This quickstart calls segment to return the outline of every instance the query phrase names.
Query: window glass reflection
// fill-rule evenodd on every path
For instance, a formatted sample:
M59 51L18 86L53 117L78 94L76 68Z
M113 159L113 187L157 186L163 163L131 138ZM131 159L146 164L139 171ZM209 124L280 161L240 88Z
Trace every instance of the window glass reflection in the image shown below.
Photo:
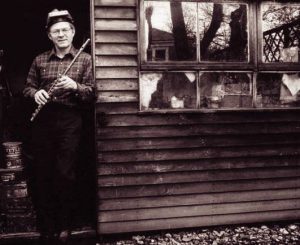
M198 6L199 26L200 40L200 52L201 60L206 61L237 61L244 62L248 61L248 14L247 5L243 4L229 3L224 4L216 3L199 3Z
M269 4L262 4L262 20L263 42L263 62L299 62L299 49L300 41L299 43L300 36L299 32L300 26L300 4L293 4L289 3L281 4L276 4L273 3Z
M192 72L178 72L148 73L146 72L141 74L140 79L140 92L141 108L142 110L153 109L183 109L187 108L194 109L196 108L196 96L197 96L196 92L197 88L196 83L196 73Z
M251 75L244 73L234 73L224 72L220 73L216 72L206 72L201 74L200 79L200 96L201 100L200 104L201 108L215 109L222 108L248 108L252 107L252 96Z
M185 2L169 1L147 1L145 4L145 44L147 61L183 61L196 60L196 25L197 3Z
M300 106L300 73L286 73L282 74L278 73L259 73L257 80L257 86L256 107L296 107Z

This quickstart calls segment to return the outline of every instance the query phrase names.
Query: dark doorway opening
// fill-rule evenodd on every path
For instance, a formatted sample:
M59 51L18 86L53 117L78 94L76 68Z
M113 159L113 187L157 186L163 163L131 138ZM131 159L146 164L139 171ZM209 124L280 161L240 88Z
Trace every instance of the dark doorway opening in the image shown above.
M51 44L47 36L45 29L47 13L56 8L59 9L68 9L75 21L76 29L76 34L74 42L76 48L80 47L86 38L90 36L90 21L89 0L78 0L74 1L70 0L45 0L41 1L37 0L15 1L6 0L1 7L0 23L1 27L1 31L0 44L5 53L5 57L7 64L6 66L10 73L11 79L10 87L13 93L16 94L22 90L27 73L33 59L36 55L51 48Z
M76 32L74 40L74 47L79 48L90 35L90 0L30 0L22 1L6 0L1 4L0 13L0 28L1 32L0 41L0 49L4 52L2 75L5 79L9 92L5 102L6 106L0 114L0 124L1 130L0 141L23 141L25 157L31 160L30 137L30 123L29 119L31 114L37 105L24 100L22 93L28 72L34 57L40 53L52 48L51 43L48 39L45 29L47 14L54 9L67 9L73 17L75 22ZM78 172L80 179L77 189L79 194L78 203L78 210L75 227L90 227L95 228L96 218L95 206L96 200L95 166L94 137L94 110L91 108L83 112L85 121L80 150L80 157L78 165ZM91 52L91 48L87 47L84 52ZM0 168L2 167L0 159Z

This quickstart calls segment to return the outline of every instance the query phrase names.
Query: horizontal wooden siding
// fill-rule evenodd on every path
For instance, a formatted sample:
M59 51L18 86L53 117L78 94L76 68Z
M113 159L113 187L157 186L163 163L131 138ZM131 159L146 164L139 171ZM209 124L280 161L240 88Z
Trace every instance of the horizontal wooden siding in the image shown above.
M95 0L94 13L96 68L96 76L98 96L97 105L98 191L99 200L98 227L99 234L217 225L295 219L300 218L300 111L279 111L241 112L142 114L138 112L139 95L138 90L138 25L137 18L139 14L136 0Z

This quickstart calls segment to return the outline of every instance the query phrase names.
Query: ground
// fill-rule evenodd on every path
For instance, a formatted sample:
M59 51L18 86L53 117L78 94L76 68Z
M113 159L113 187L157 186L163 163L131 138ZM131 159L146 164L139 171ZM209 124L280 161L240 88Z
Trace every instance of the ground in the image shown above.
M285 244L292 245L300 245L300 220L299 222L259 224L249 225L227 226L209 227L205 228L191 229L177 230L146 233L126 234L100 236L97 240L94 234L83 237L78 236L74 237L68 245L235 245L246 244L269 245L281 245ZM36 239L32 240L9 241L4 242L0 240L0 244L23 245L39 245Z
M270 245L277 244L300 245L300 222L295 222L293 223L269 224L251 225L229 226L216 227L175 231L162 232L150 234L136 234L125 237L110 237L104 238L102 242L98 242L98 245L177 245L232 245L249 244Z

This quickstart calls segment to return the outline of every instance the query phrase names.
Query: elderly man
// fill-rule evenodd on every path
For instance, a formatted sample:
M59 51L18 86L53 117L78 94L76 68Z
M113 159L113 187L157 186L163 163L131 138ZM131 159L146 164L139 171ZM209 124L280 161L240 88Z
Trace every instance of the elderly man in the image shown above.
M69 71L65 76L61 76L68 65L70 64L77 52L72 44L75 33L75 29L73 19L67 10L60 11L54 10L48 14L46 29L48 36L53 44L53 49L39 55L34 60L30 69L25 87L23 92L25 97L31 98L39 105L44 105L34 121L32 127L32 146L35 159L34 167L36 182L37 209L38 225L41 235L42 244L52 243L56 238L61 242L65 242L69 239L74 207L74 190L76 178L74 169L81 131L82 120L80 110L82 105L93 100L94 96L91 56L82 51ZM47 92L52 84L57 78L59 81L51 94ZM57 245L57 240L53 242Z

